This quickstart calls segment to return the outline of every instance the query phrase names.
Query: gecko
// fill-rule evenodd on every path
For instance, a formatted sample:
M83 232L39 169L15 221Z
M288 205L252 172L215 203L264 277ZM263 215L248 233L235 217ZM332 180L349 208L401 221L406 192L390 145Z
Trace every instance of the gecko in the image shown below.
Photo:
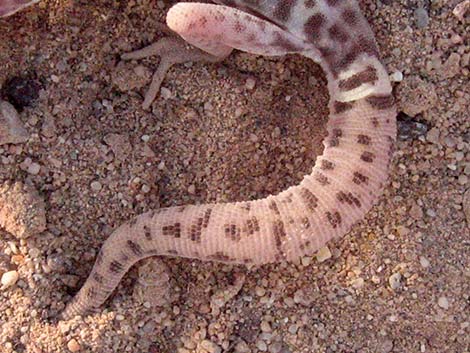
M235 49L258 55L271 56L297 54L313 60L321 66L328 80L329 104L329 115L323 153L318 156L310 174L304 176L301 182L277 194L261 199L241 202L204 204L162 208L139 215L115 229L102 246L87 280L61 314L63 320L99 310L131 266L142 259L153 256L174 256L237 264L263 264L282 261L292 261L314 252L331 240L347 233L376 203L387 180L396 138L396 107L387 71L381 62L374 36L356 0L218 0L211 3L177 3L169 9L166 19L168 27L181 37L174 39L164 38L147 48L123 55L123 59L133 59L158 54L162 58L144 101L144 107L149 107L156 95L166 72L174 64L194 60L221 61ZM195 49L187 49L182 40L192 45Z

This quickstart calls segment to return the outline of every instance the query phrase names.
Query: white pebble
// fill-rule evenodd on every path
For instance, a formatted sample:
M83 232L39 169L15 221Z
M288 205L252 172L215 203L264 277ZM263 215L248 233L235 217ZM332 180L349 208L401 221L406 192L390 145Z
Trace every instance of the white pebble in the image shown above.
M447 298L443 296L438 299L438 303L439 307L441 307L443 309L447 310L449 307L449 303Z
M398 289L400 286L401 274L399 273L393 273L389 278L389 283L390 287L394 290Z
M161 86L160 95L161 97L166 100L170 98L171 98L172 94L170 90L168 88L162 87Z
M93 181L90 185L92 190L95 191L100 191L102 187L101 183L97 181Z
M15 270L11 271L9 271L4 273L1 278L1 283L4 289L14 285L18 280L19 279L19 275L17 271Z
M420 263L423 268L426 268L430 266L430 263L428 259L424 257L420 257Z
M35 175L39 174L40 170L40 165L36 163L31 163L28 167L27 172L30 174Z
M401 82L403 79L403 73L400 71L394 71L389 77L392 82Z

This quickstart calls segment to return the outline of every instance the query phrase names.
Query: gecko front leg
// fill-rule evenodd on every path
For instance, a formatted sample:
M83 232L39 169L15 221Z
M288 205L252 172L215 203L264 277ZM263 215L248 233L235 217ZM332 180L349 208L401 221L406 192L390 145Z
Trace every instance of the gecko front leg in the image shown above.
M148 109L157 96L159 92L162 83L168 71L173 65L188 62L204 61L205 62L217 62L222 60L229 54L221 56L216 56L203 51L197 48L189 46L184 40L176 37L166 37L144 48L128 53L122 54L121 57L124 60L136 60L152 56L160 56L160 62L156 70L153 75L151 83L145 95L142 107Z

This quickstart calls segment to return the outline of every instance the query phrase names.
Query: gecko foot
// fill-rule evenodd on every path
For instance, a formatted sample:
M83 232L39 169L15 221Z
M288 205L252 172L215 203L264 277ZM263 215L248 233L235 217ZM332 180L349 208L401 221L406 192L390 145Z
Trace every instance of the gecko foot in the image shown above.
M126 60L140 59L156 55L160 57L160 62L156 70L153 75L151 84L145 95L144 101L142 105L143 109L148 109L158 94L163 80L167 72L173 65L188 62L200 61L209 62L217 62L222 60L226 57L218 57L205 52L189 45L180 38L172 37L166 37L142 49L127 53L121 55L121 59Z

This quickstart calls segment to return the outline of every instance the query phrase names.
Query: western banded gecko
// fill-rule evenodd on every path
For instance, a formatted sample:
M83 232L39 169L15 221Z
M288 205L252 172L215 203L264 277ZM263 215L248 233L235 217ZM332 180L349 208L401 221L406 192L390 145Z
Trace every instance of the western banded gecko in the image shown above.
M216 4L190 3L178 3L169 10L167 17L168 26L190 44L205 51L212 60L220 60L228 56L233 48L255 54L272 56L296 53L318 62L325 71L328 81L330 118L328 122L323 154L318 157L311 173L305 176L301 183L278 194L252 201L218 204L193 205L165 208L145 213L122 225L113 232L103 245L90 274L84 285L62 313L65 319L95 310L105 301L131 266L143 258L158 255L176 256L233 263L258 264L294 259L319 249L328 241L349 231L353 224L360 220L376 201L386 180L396 134L396 111L387 72L381 63L373 34L355 0L217 0ZM160 68L152 86L155 94L166 71L172 64L199 57L189 55L189 59L178 58L182 51L164 40L151 47L126 56L125 58L141 57L159 51L163 56Z

